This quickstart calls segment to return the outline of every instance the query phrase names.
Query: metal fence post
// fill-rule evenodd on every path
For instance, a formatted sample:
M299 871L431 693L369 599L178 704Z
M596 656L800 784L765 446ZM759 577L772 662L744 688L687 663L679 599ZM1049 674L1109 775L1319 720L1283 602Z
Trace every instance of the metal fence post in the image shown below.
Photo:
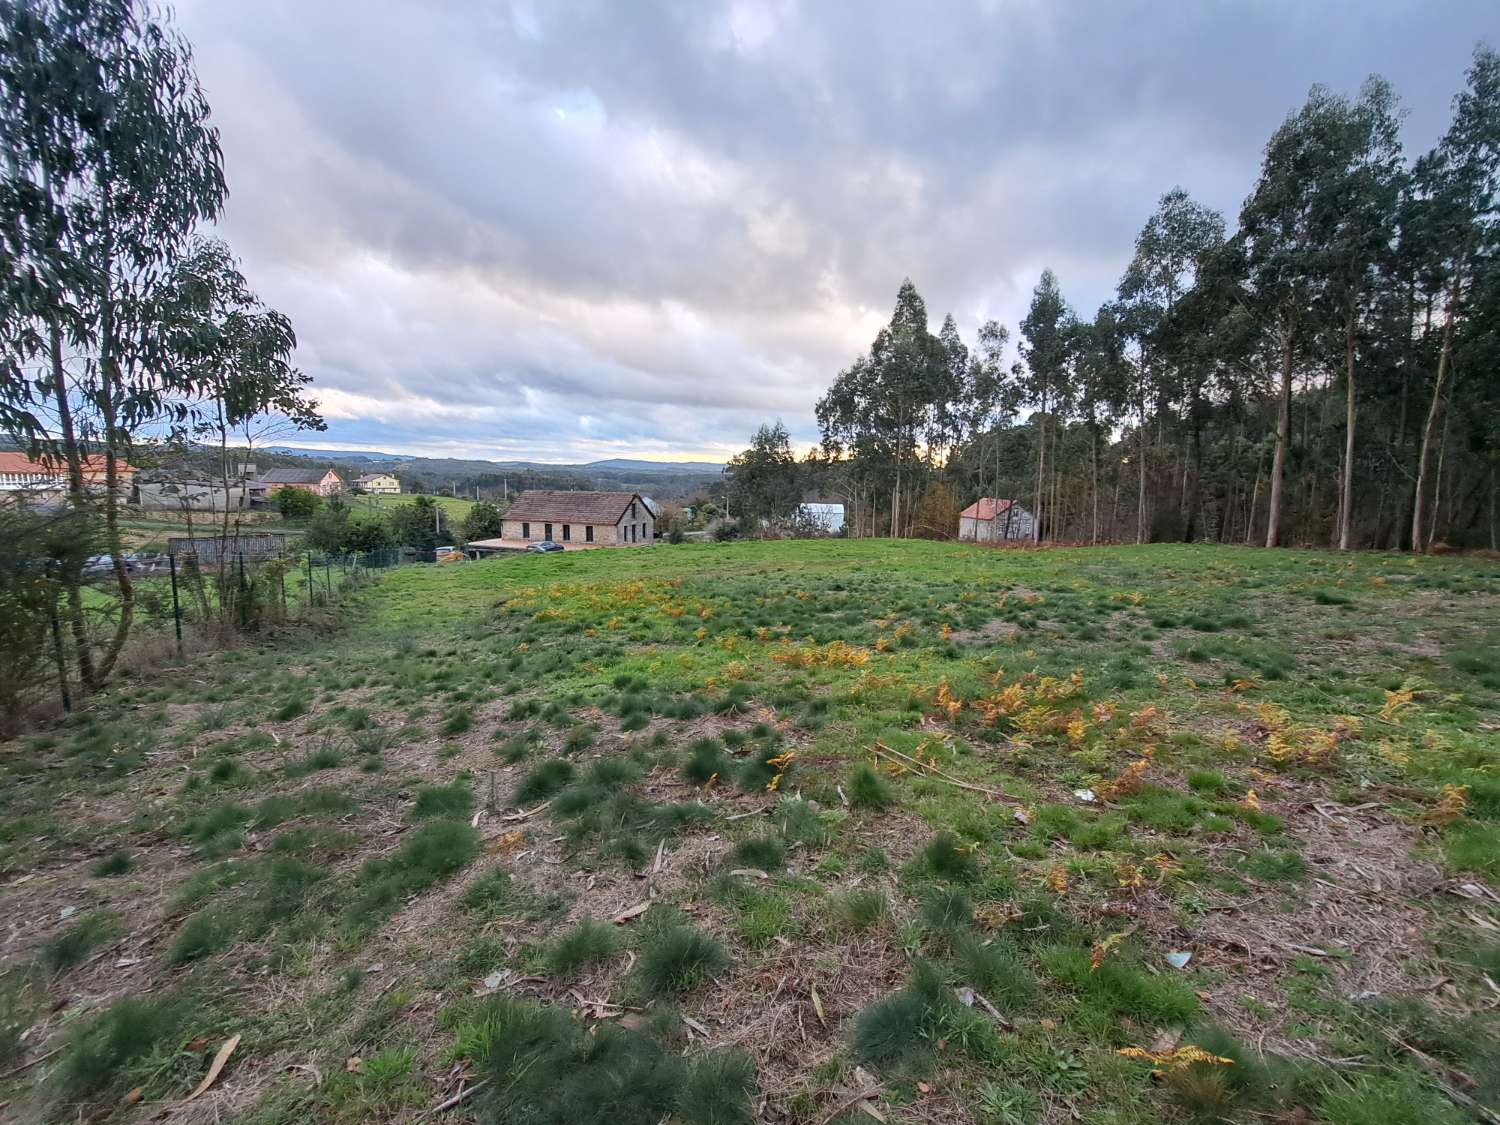
M174 552L169 552L169 565L177 652L180 657L183 653L181 615L176 564Z

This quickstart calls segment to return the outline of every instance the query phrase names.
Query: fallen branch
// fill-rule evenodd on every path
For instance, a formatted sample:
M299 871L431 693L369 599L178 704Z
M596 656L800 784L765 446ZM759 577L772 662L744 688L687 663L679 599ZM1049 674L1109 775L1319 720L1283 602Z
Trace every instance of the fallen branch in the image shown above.
M32 1067L56 1055L63 1049L59 1046L26 1062L18 1065L0 1074L0 1081L4 1081L21 1073Z
M463 1102L488 1085L490 1079L483 1079L447 1099L428 1111L430 1115L435 1115L455 1107Z
M1020 804L1020 799L1007 796L1003 791L963 781L945 773L934 766L889 747L882 742L877 742L874 747L877 755L882 753L899 760L910 766L914 766L929 775L965 790L977 792L997 800Z

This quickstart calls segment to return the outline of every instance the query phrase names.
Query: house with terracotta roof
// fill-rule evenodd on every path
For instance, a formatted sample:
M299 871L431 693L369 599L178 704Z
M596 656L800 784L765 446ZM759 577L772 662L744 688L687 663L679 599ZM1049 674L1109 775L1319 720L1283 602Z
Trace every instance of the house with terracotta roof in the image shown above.
M0 492L32 494L59 494L67 491L69 472L66 460L47 457L36 459L21 451L0 451ZM103 490L107 479L106 459L101 453L82 457L82 470L86 489ZM116 460L117 491L128 497L137 470L122 460Z
M961 512L959 518L958 539L983 542L1031 539L1034 534L1035 522L1033 514L1012 499L979 498Z
M269 498L277 491L283 488L293 488L313 492L320 496L326 497L344 490L344 481L333 468L292 468L276 467L261 472L255 479L247 482L247 488L253 498Z
M549 541L568 549L596 547L648 546L654 542L655 515L640 494L632 492L529 490L519 495L503 515L501 538L468 543L469 548L478 552L523 549L533 543Z

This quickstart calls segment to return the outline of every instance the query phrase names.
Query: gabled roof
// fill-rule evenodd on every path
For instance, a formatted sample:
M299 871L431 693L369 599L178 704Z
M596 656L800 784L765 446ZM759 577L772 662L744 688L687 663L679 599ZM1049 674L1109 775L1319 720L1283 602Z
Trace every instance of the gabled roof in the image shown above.
M0 473L36 474L41 473L67 474L68 466L66 459L45 457L35 460L22 451L0 451ZM86 473L104 473L106 469L106 458L101 453L81 457L81 468ZM132 473L136 470L120 458L117 462L117 471L121 473Z
M544 490L529 490L520 494L504 514L504 519L513 520L567 522L585 524L617 524L624 515L632 501L644 502L639 494L631 492Z
M1008 499L1000 499L984 497L978 500L960 513L960 518L972 518L984 521L994 520L997 516L1004 513L1014 505L1015 501Z
M363 474L356 478L356 482L361 482L379 479L395 479L393 474L385 472L371 473Z
M333 469L270 468L258 476L258 482L269 484L319 484Z

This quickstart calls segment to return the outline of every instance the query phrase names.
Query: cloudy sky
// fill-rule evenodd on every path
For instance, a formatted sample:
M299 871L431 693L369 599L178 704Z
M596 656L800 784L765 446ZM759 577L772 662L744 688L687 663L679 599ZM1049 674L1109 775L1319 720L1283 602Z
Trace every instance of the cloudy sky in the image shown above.
M566 461L621 456L722 459L743 446L757 423L781 416L800 445L816 441L813 402L885 321L903 276L916 281L935 323L951 310L967 335L991 316L1014 328L1042 268L1054 268L1073 306L1088 315L1112 292L1138 229L1162 192L1177 184L1232 218L1254 178L1265 139L1315 81L1352 93L1367 73L1382 72L1405 98L1407 150L1425 150L1441 131L1476 40L1500 41L1500 15L1492 0L1136 3L1126 0L882 4L861 0L558 0L190 0L177 6L221 130L232 197L221 227L264 299L294 319L299 363L314 379L330 429L309 444L458 456Z

